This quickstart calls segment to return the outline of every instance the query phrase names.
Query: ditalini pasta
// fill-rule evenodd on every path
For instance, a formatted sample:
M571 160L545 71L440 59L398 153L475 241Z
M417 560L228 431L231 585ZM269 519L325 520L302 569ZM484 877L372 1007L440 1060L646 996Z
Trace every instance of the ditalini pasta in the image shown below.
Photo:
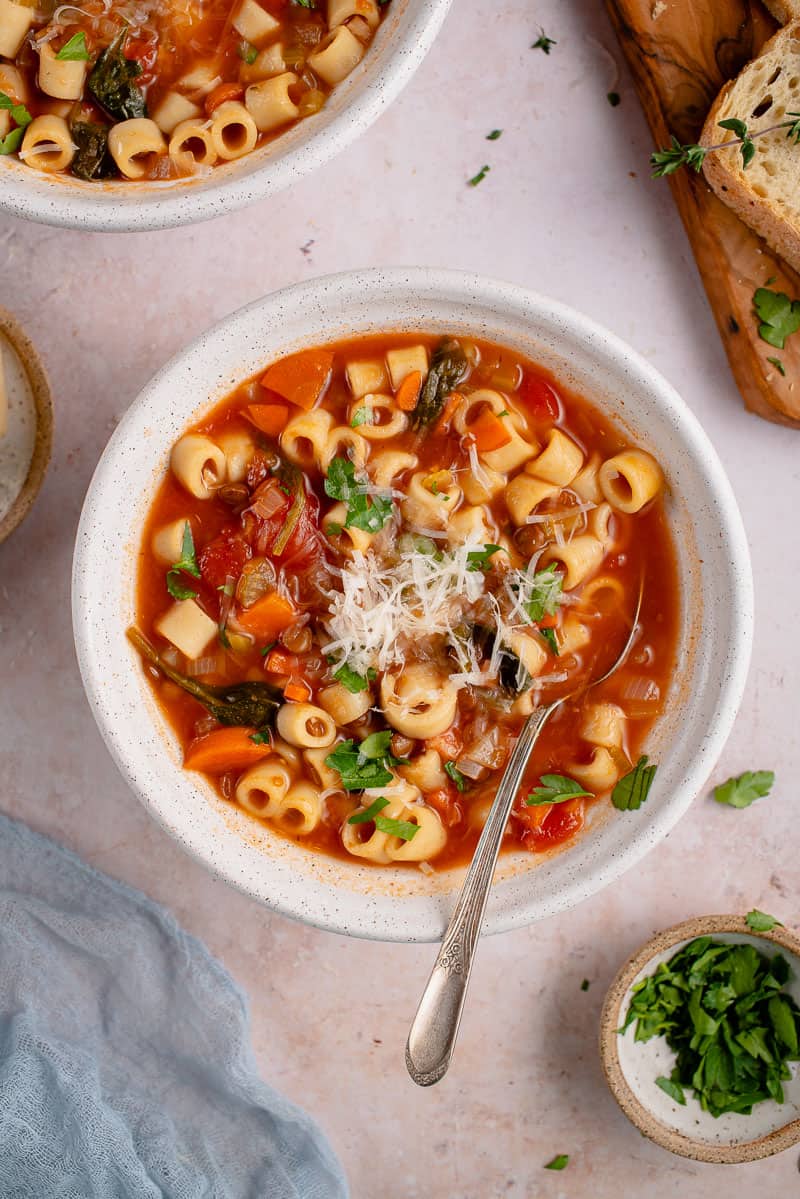
M35 5L27 0L0 0L0 156L15 155L33 169L70 174L82 180L167 180L206 174L212 167L244 157L297 122L322 110L332 90L361 63L390 0L107 0L81 0L80 5Z
M130 637L154 667L147 675L183 745L186 767L204 772L224 798L281 834L313 849L381 866L440 868L461 862L473 849L522 721L539 703L578 690L546 726L515 802L505 846L539 852L568 841L632 766L667 693L676 650L679 604L662 469L645 447L630 445L599 411L517 354L482 341L399 335L324 346L275 361L176 441L142 538L137 628ZM634 644L625 663L606 684L581 695L579 684L603 672L626 642L642 579L644 596ZM266 11L250 0L240 23L253 36ZM346 19L364 0L336 0L329 9Z

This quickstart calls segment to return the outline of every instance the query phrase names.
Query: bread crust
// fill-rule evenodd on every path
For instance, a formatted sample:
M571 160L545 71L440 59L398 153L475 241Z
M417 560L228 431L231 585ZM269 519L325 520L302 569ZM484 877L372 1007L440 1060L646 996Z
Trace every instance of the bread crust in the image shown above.
M782 24L786 24L793 20L800 18L800 0L763 0L766 6L774 17Z
M800 273L800 229L789 223L769 199L756 194L748 182L738 149L707 154L703 167L705 178L719 198L768 243L791 266ZM790 23L780 30L766 43L757 59L752 60L735 79L726 84L717 97L706 119L700 141L702 145L711 145L721 140L722 132L718 126L719 117L734 90L743 86L748 72L757 61L773 53L781 53L783 42L794 36L800 37L800 20ZM798 55L798 72L800 72L800 55Z

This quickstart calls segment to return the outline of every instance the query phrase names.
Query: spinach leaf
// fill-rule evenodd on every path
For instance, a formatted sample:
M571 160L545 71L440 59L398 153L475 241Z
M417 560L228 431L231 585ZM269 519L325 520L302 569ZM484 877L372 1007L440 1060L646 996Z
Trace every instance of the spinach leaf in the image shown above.
M447 398L465 377L468 370L467 359L459 343L453 339L447 339L433 352L427 377L411 417L411 424L414 429L419 430L432 424L440 415Z
M99 57L88 79L88 89L101 107L111 116L119 120L147 117L147 108L143 92L133 81L143 73L140 63L125 58L124 47L128 32L127 25Z
M72 124L70 132L77 150L70 165L71 173L78 178L87 181L114 177L118 174L116 165L108 149L108 129L97 123L80 121Z

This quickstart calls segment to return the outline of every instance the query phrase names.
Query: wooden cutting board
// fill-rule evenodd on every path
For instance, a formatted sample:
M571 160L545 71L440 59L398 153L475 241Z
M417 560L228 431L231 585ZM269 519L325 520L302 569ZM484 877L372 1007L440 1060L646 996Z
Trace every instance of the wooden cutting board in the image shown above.
M654 138L654 148L666 146L673 133L682 143L697 141L710 106L724 83L739 72L777 28L759 0L605 0L630 68ZM747 408L768 420L800 428L800 335L789 340L781 352L760 339L753 309L753 292L773 277L770 288L800 299L800 277L781 260L718 199L701 176L685 168L665 180L654 180L651 186L670 186L685 226L735 378ZM767 358L779 357L787 373L784 378Z

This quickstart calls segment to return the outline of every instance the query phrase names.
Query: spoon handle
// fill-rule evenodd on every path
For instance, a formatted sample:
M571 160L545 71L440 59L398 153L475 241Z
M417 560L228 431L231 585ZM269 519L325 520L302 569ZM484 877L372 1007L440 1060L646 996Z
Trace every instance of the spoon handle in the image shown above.
M534 711L524 725L503 775L431 974L420 1001L409 1035L406 1048L406 1065L412 1079L420 1086L429 1086L440 1080L448 1069L456 1041L478 939L501 843L512 805L532 750L546 721L558 705L558 701Z

